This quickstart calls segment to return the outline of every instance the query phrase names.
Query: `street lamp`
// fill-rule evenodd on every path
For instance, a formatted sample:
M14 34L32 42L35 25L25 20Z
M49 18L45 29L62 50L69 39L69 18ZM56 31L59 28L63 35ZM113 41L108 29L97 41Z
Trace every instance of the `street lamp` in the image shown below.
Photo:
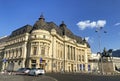
M103 62L101 49L101 36L102 28L104 27L98 27L95 31L97 34L98 32L98 36L99 46L98 44L99 48L99 52L96 54L100 54L100 58L101 68L101 73L102 75L104 71L103 70ZM103 33L108 33L105 31L103 31Z
M98 36L99 46L99 50L101 53L101 32L103 27L98 27L95 31L97 34L98 32ZM103 31L103 33L108 33L105 31Z

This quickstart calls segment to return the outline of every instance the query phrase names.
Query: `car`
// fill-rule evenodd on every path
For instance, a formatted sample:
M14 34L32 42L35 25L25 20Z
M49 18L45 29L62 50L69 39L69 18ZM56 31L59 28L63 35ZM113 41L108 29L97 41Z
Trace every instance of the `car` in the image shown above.
M45 74L45 73L44 69L38 68L32 68L29 72L28 74L34 76L41 75Z
M30 70L30 68L19 68L17 71L17 73L22 74L28 74Z
M38 68L39 74L43 75L44 73L45 75L45 70L41 68Z

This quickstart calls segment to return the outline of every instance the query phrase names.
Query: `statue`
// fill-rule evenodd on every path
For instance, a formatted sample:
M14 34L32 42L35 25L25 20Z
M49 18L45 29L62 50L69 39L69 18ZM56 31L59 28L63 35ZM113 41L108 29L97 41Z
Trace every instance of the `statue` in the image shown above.
M112 57L112 49L110 49L107 51L105 47L102 53L102 57Z
M110 61L112 61L112 57L111 59L112 55L112 49L110 49L107 51L105 47L102 53L101 54L102 59L104 57L109 57L110 59Z
M109 49L107 52L106 48L104 48L102 53L100 52L96 53L101 55L101 58L108 57L109 57L112 62L112 49Z
M112 59L112 49L106 50L106 47L105 49L104 47L103 52L99 52L97 53L101 55L101 58L99 60L99 64L98 62L99 69L101 72L101 74L114 73L114 65Z

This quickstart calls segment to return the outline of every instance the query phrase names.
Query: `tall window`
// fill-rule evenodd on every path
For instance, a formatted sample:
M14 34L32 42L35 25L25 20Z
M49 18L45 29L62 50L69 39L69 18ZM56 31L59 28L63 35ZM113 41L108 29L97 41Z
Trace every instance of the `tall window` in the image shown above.
M60 46L60 58L63 58L63 52L62 43Z
M41 47L41 54L44 55L45 53L45 47Z
M37 53L37 47L33 47L33 55L36 55Z
M22 48L20 48L20 58L22 55Z
M18 55L18 49L16 49L16 58Z
M68 59L70 59L70 48L68 44Z
M70 58L71 56L70 60L73 60L73 52L72 54L73 50L72 52L72 46L70 46L70 52L71 50L70 54L71 54Z
M12 50L13 55L12 56L12 57L16 56L14 54L14 50Z
M85 64L83 64L83 69L85 72Z
M79 55L79 61L81 61L81 55Z
M73 48L74 52L74 56L73 54L74 57L74 61L76 59L75 56L75 47Z
M46 37L46 35L43 35L44 40Z
M88 65L88 71L91 71L91 67L92 66Z
M31 60L31 66L32 68L36 68L36 60Z
M82 55L82 60L84 63L84 55Z
M6 50L6 57L4 58L8 58L8 52Z

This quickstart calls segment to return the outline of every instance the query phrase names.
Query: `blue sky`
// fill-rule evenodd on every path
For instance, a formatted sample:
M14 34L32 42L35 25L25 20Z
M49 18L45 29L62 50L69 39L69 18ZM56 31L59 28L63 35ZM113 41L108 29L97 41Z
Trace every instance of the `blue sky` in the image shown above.
M99 25L103 27L100 33L101 38L100 39L100 47L102 50L105 46L108 49L116 49L120 48L120 5L120 0L0 0L0 37L7 35L10 35L12 31L23 26L27 24L33 25L37 20L41 14L42 12L47 22L53 21L54 22L58 25L60 25L62 20L63 21L64 21L68 28L76 35L87 38L93 52L95 53L99 51L99 44L98 33L95 32L95 30L99 27L96 25ZM76 24L81 23L81 22L83 23L78 25ZM97 23L100 21L102 21L101 23ZM104 31L107 31L107 33L104 33ZM82 30L81 28L82 26Z

